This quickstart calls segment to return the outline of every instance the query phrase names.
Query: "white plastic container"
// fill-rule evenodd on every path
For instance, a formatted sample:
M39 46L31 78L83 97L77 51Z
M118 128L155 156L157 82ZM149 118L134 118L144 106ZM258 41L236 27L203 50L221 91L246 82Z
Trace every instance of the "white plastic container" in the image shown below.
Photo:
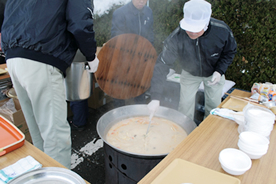
M269 139L271 131L273 130L273 126L275 121L275 114L270 110L266 108L261 107L252 105L247 105L244 109L244 118L245 122L244 124L243 131L250 131L255 132L264 136Z
M262 135L255 132L247 131L246 132L242 132L239 136L238 146L240 150L247 154L251 159L258 159L260 158L267 153L269 147L269 143L270 143L268 139Z
M219 155L219 162L221 163L221 167L222 167L224 171L232 175L241 175L243 174L251 168L252 162L249 156L243 152L237 149L233 148L227 148L223 150L222 150Z

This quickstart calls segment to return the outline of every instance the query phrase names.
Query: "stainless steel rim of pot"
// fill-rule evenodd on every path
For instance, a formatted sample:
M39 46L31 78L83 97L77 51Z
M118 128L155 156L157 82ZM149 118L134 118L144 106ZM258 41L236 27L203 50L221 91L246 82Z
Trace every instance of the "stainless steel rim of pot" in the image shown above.
M98 120L97 125L97 132L101 139L107 144L116 150L128 154L145 157L149 156L150 157L156 156L157 157L164 156L168 154L139 154L130 152L117 148L110 144L106 141L106 135L111 126L124 119L136 116L149 116L150 114L149 110L147 109L147 105L127 105L129 106L125 106L114 109L106 113ZM160 106L157 111L156 111L154 116L164 118L172 121L179 125L185 130L187 134L190 134L197 126L195 122L180 112L173 109L161 106Z

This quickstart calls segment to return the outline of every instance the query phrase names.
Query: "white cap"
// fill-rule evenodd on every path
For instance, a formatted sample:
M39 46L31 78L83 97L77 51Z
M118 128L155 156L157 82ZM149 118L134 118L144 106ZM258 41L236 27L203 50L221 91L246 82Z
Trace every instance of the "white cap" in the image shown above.
M185 30L187 31L194 32L199 32L205 28L209 23L212 11L210 3L204 0L191 0L187 2L184 5L183 9L184 17L180 22L180 27Z

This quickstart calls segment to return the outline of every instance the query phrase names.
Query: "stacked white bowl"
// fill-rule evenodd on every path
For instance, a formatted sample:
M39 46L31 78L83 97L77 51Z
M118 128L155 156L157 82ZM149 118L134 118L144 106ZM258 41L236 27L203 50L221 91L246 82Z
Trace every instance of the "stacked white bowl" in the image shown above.
M244 131L252 131L260 134L268 138L270 137L270 134L273 129L273 127L275 120L275 114L270 110L266 108L261 107L252 105L252 106L247 107L244 113L245 122Z
M223 170L228 173L232 175L241 175L243 174L251 168L252 162L249 156L240 150L233 148L226 148L221 151L219 155L219 161Z
M260 158L267 153L269 146L269 140L264 136L255 132L249 131L244 131L246 132L242 132L239 136L238 145L239 149L245 153L252 159L258 159Z

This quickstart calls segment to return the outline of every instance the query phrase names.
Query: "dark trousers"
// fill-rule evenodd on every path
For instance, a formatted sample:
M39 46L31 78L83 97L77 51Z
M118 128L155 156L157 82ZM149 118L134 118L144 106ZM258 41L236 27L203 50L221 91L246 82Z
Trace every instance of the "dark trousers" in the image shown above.
M70 107L73 113L73 124L77 126L82 126L86 124L88 120L88 116L89 112L88 107L88 99L84 100L76 101L71 101L70 103Z

